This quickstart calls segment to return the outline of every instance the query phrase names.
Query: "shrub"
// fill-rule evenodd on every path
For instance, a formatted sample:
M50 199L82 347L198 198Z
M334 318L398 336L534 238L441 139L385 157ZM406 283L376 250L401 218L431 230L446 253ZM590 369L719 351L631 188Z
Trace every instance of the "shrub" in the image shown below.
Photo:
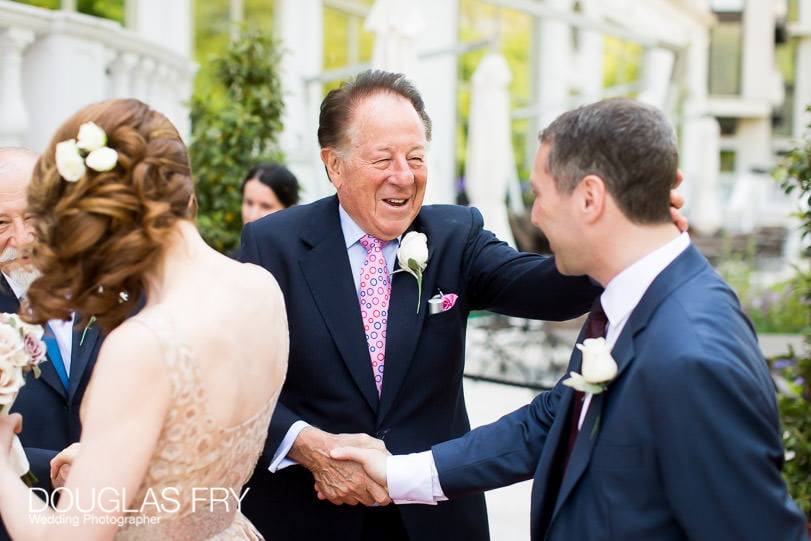
M191 99L192 130L190 152L193 173L197 179L198 215L198 227L209 244L224 253L234 250L238 244L242 225L241 216L241 181L251 167L261 162L282 161L283 157L276 140L282 129L283 98L279 69L280 55L277 44L268 33L243 28L238 38L230 43L222 55L212 60L216 80L222 85L224 98L217 99L216 93L197 89Z
M792 496L807 516L811 517L811 424L811 316L811 271L798 269L797 281L800 297L805 308L804 346L801 352L790 351L787 355L781 356L772 363L778 390L778 401L784 433L784 443L786 450L786 461L783 473ZM805 141L789 152L781 165L774 173L786 193L798 195L800 208L797 214L802 222L803 237L807 239L811 231L811 125Z

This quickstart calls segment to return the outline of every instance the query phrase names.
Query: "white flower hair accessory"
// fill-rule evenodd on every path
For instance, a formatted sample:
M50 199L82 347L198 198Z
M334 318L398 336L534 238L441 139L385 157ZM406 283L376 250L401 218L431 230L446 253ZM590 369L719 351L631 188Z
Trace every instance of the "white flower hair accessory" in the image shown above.
M117 163L118 154L115 150L107 146L107 136L103 129L92 122L86 122L80 126L77 139L71 139L57 143L55 155L57 170L66 181L75 182L84 176L88 167L94 171L101 172L112 170Z

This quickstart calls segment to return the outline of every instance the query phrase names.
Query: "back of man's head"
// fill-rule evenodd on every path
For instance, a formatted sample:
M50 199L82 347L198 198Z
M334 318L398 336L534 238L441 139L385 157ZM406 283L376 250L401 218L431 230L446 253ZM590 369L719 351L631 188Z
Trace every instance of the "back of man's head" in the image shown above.
M663 113L654 107L628 98L614 98L582 106L559 116L541 133L541 143L551 145L547 166L561 193L570 193L585 176L593 174L603 179L607 189L625 216L633 222L641 224L665 223L671 221L669 195L676 182L678 170L678 144L673 128Z

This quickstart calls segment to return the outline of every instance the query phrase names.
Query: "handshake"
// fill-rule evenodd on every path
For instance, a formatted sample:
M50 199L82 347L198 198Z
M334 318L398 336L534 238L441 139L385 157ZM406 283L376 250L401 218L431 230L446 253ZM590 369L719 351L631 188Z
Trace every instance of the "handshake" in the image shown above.
M314 427L308 427L302 430L287 456L310 470L315 480L314 487L320 500L327 500L337 505L345 504L352 505L361 504L369 506L386 505L391 502L386 481L386 469L387 457L391 454L386 448L383 441L364 434L330 434Z

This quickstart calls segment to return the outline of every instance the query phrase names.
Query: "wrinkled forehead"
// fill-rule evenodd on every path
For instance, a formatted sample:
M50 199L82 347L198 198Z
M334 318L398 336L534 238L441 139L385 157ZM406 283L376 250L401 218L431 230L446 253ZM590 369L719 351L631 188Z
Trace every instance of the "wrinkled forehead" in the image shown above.
M23 163L7 163L0 165L0 204L2 212L7 212L10 205L16 208L24 209L26 204L27 190L30 184L33 167L33 163L21 162Z
M2 181L7 177L30 178L33 172L37 157L34 153L26 149L16 148L0 148L0 181Z
M387 147L393 145L426 149L428 145L424 123L410 101L400 95L392 93L379 93L367 97L356 105L348 118L347 125L344 130L344 144L353 147L364 146Z

